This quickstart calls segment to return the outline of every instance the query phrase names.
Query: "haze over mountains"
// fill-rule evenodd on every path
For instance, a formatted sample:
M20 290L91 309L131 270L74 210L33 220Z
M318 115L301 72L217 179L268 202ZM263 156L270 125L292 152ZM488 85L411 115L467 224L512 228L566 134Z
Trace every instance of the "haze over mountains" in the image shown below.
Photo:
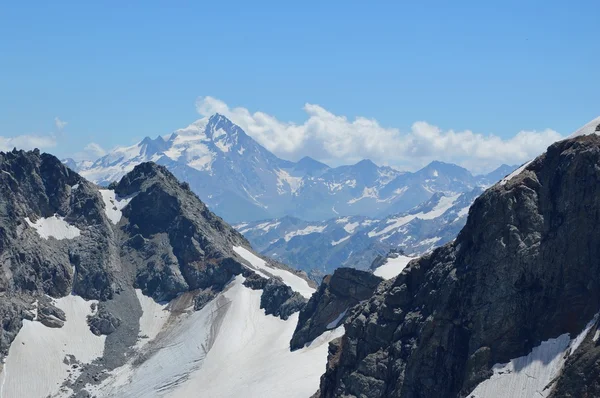
M515 168L504 165L486 175L474 176L464 168L449 163L433 162L417 172L403 172L365 160L353 165L332 168L309 157L293 162L278 158L245 133L242 129L219 113L197 121L169 135L152 139L148 137L133 146L117 148L94 162L76 162L71 159L63 160L66 164L93 182L106 185L119 179L139 163L152 161L165 166L178 178L189 183L192 190L200 196L212 210L229 222L245 222L290 216L310 221L320 221L340 216L384 217L406 211L426 201L435 193L452 195L491 185Z
M339 217L324 221L306 221L291 217L245 223L234 225L251 243L255 249L265 255L309 273L314 280L320 281L323 275L333 272L337 267L351 267L361 269L368 269L375 258L387 254L391 249L402 250L406 255L415 256L423 254L454 239L466 221L469 208L476 197L484 191L480 187L471 191L450 195L435 193L430 199L408 211L379 219L360 216Z

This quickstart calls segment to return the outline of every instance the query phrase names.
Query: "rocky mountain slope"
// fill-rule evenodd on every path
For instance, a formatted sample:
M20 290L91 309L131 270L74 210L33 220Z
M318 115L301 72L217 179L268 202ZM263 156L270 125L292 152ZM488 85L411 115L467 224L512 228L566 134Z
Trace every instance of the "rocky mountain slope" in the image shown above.
M237 230L245 236L258 251L265 255L307 272L316 280L320 281L323 275L332 273L337 267L349 267L366 270L370 267L373 259L379 255L384 255L391 249L399 249L409 256L417 256L428 252L454 239L466 222L469 207L482 190L477 188L469 192L451 195L435 194L427 201L406 212L379 219L358 216L350 217L340 217L321 222L309 222L290 217L233 225Z
M210 396L281 396L283 392L302 397L314 393L326 359L327 342L344 331L338 328L325 331L305 347L292 353L288 345L298 322L298 313L315 290L304 275L253 253L244 237L211 212L186 185L179 182L165 167L143 162L109 188L99 188L72 171L51 155L32 152L15 151L0 154L0 265L0 312L2 319L0 327L0 397L195 397L199 387Z
M381 284L372 298L356 307L345 323L346 335L330 344L327 373L322 378L318 397L587 397L600 396L597 364L600 359L598 315L600 308L600 200L600 137L592 133L600 129L600 120L595 120L569 139L554 144L542 155L485 192L471 206L466 224L456 240L408 264L399 276Z
M513 170L507 165L487 175L475 176L457 165L435 162L414 173L400 172L389 167L379 167L368 159L352 165L333 168L308 157L292 162L278 158L255 141L240 128L222 115L216 114L208 118L204 118L165 137L146 138L136 145L117 148L94 162L76 162L68 158L64 162L89 180L103 185L119 179L139 163L152 161L165 166L180 180L188 182L192 190L204 200L212 210L230 222L252 221L289 215L307 220L322 220L339 216L362 215L372 217L381 217L405 211L427 200L436 192L452 194L470 191L476 187L489 185Z

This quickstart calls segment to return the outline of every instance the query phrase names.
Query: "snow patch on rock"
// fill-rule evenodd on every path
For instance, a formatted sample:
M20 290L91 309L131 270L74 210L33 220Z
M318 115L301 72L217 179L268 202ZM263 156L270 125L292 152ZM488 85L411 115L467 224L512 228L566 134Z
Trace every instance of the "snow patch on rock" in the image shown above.
M397 256L399 257L393 258L388 258L386 262L378 268L373 271L374 275L381 277L385 279L390 279L395 277L401 273L408 264L408 263L415 258L402 255Z
M131 195L126 198L121 198L116 195L115 191L107 189L102 189L98 191L100 192L105 205L105 212L107 216L112 223L116 225L120 220L122 216L122 210L131 200L135 195Z
M314 233L321 233L325 230L326 226L307 226L306 228L289 232L284 236L284 241L289 242L293 237L306 235Z
M27 216L25 220L29 226L34 228L38 234L40 236L45 239L52 237L58 240L65 239L72 239L80 236L80 230L76 227L66 222L63 217L55 215L51 217L45 218L39 218L34 224Z

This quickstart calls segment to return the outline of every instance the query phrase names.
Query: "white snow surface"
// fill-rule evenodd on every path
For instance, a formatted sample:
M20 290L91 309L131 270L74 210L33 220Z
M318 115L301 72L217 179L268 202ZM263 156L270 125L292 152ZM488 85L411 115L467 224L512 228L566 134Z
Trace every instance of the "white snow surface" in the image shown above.
M117 369L101 387L93 390L97 397L125 397L132 398L161 397L177 398L208 397L309 397L318 389L320 376L325 371L328 342L343 334L343 327L326 332L305 348L292 352L289 348L289 342L297 324L298 312L285 321L277 317L265 315L260 306L261 291L256 291L243 286L243 277L237 276L226 290L199 311L191 311L178 316L172 315L154 341L147 344L148 350L155 353L137 368L130 365Z
M534 160L530 160L524 164L507 176L500 181L500 185L504 185L509 181L518 175L526 169L526 167Z
M449 196L442 196L434 207L429 211L406 215L394 218L390 218L386 227L378 231L376 229L367 233L370 238L383 235L393 231L415 219L430 220L439 217L452 207L461 194L456 194Z
M152 298L144 295L140 289L136 289L135 291L142 310L142 315L139 320L140 326L138 341L136 345L136 349L141 349L146 344L156 338L156 337L163 328L169 317L168 304L164 303L162 304L158 303Z
M334 246L335 246L347 240L351 237L351 235L347 235L349 236L344 237L339 240L335 241L331 241L331 245Z
M73 381L79 374L63 361L67 355L74 355L76 360L82 363L89 363L103 354L105 336L96 336L91 332L87 323L87 316L92 314L91 305L94 301L86 301L78 296L71 295L55 300L55 305L66 313L66 321L62 328L50 328L37 321L24 320L23 325L12 344L2 372L3 381L0 385L0 397L4 398L23 397L31 398L60 397L64 395L59 392L62 382L69 378ZM71 369L71 373L66 372Z
M294 194L302 187L303 182L303 178L290 175L290 173L281 169L277 169L279 170L275 170L278 180L277 179L278 192L280 195L288 192ZM286 184L289 188L289 192L285 188Z
M354 222L352 223L348 223L344 226L344 230L349 233L353 233L360 224L358 222Z
M289 271L270 267L265 261L245 248L240 246L234 246L233 250L259 271L265 272L274 276L278 276L282 278L283 282L289 286L295 291L301 294L303 297L310 298L316 289L309 286L307 281Z
M547 397L553 391L551 383L559 374L566 360L581 344L598 318L598 313L581 333L572 340L567 333L556 338L545 341L535 348L526 356L513 359L508 364L497 364L493 366L493 376L479 384L469 396L473 398L500 398L509 397L514 398Z
M135 195L128 196L127 198L121 198L117 196L114 190L104 189L100 189L99 192L100 192L105 205L105 212L107 216L112 223L116 225L120 220L122 216L122 210L131 200Z
M388 258L386 262L378 268L373 271L374 275L381 277L385 279L390 279L395 277L402 272L409 262L415 258L402 255L397 256L399 257L393 258Z
M600 124L600 117L597 117L570 135L568 138L573 138L578 136L594 134L600 133L596 130Z
M30 227L33 227L40 236L45 239L52 237L58 240L67 239L72 239L79 236L81 231L76 227L67 223L62 216L53 215L52 217L44 218L39 218L34 224L27 216L25 220Z
M284 236L284 241L289 242L293 237L307 235L313 233L322 233L326 228L325 224L324 226L308 226L303 229L293 231L289 232Z

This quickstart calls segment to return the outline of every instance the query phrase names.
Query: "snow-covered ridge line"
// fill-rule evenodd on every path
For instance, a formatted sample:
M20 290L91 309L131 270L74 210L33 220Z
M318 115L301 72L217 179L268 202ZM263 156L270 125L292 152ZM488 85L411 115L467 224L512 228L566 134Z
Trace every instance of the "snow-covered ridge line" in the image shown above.
M310 298L315 291L315 289L309 286L308 282L302 278L288 271L271 267L262 259L243 247L234 245L233 250L244 259L250 263L254 270L261 274L265 272L271 275L281 277L284 283L291 287L295 291L299 293L306 298Z

